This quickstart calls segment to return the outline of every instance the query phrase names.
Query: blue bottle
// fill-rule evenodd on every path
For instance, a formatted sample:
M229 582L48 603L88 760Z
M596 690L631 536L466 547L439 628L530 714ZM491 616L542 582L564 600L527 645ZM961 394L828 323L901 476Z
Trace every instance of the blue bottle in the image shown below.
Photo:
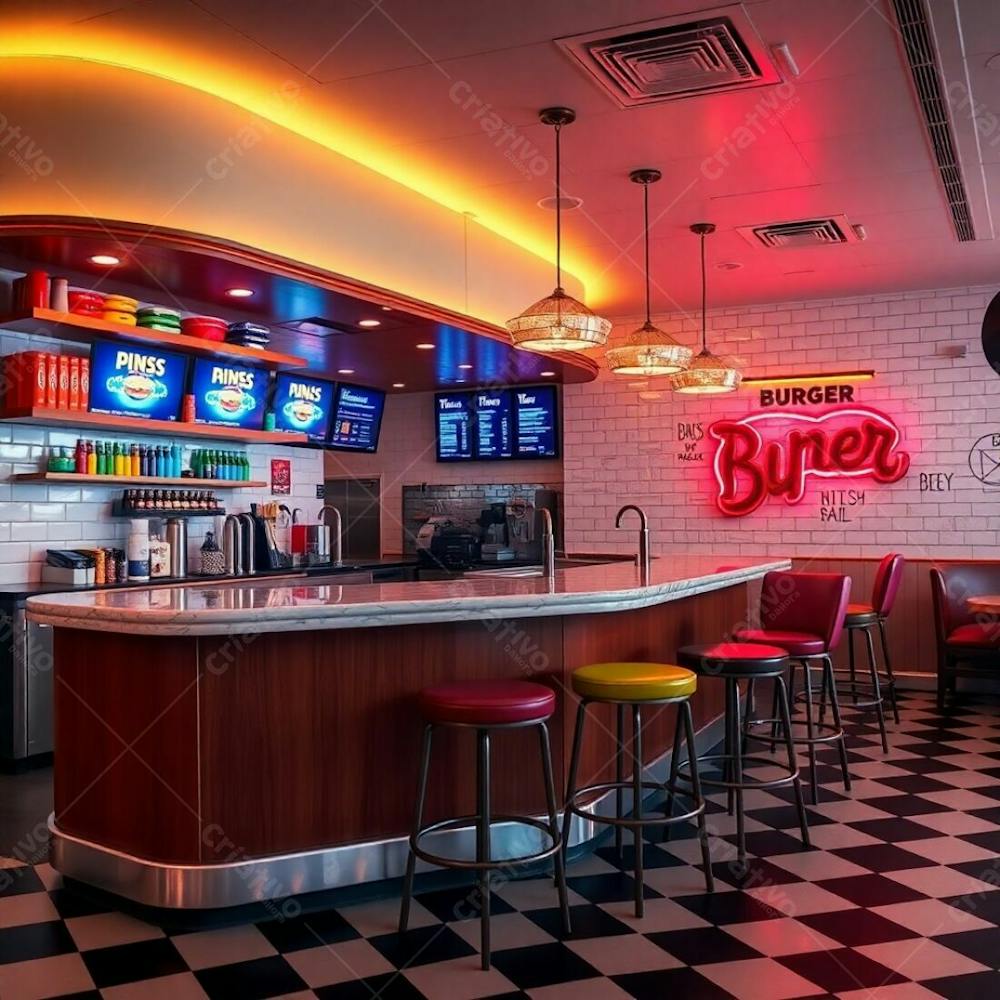
M156 446L155 459L156 476L162 478L166 476L167 474L164 452L164 448L161 446Z
M171 447L171 476L175 478L180 478L181 474L181 454L179 445L175 443Z

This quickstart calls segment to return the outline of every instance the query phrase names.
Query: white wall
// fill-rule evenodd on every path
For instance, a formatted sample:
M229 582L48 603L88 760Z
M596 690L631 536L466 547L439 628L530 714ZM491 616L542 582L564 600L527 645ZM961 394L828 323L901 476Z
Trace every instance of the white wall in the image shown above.
M848 523L821 521L818 480L812 478L804 501L795 507L773 497L751 515L736 519L724 518L713 504L712 445L705 440L703 462L679 461L678 422L708 424L722 417L739 417L759 408L758 391L746 390L713 399L674 395L651 380L645 393L603 370L598 382L564 389L564 478L567 507L567 548L571 551L632 551L632 534L613 530L613 516L623 502L641 503L649 511L655 550L746 554L880 556L889 548L927 557L1000 557L1000 489L991 493L970 473L969 451L982 435L1000 433L1000 378L985 361L980 342L982 317L996 289L955 289L726 309L710 314L711 348L741 356L754 374L875 368L876 380L857 384L855 402L881 410L897 421L913 463L906 478L892 486L863 481L828 480L827 487L864 489L866 504L847 509ZM673 317L658 323L691 345L697 338L695 319ZM943 492L920 492L920 472L952 474L950 489ZM616 339L642 322L638 318L616 325ZM964 359L943 356L958 345L969 347Z

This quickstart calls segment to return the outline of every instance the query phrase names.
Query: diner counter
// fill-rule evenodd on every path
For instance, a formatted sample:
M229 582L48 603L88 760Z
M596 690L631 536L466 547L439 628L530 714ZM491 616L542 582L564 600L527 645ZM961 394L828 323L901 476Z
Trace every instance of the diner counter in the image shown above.
M539 571L499 569L471 574L456 580L370 584L338 583L336 576L309 579L245 580L180 587L149 587L124 591L48 594L28 598L28 619L48 626L149 635L236 635L274 631L344 629L443 622L479 621L496 617L523 618L615 612L645 608L759 579L767 571L791 568L789 559L685 555L654 558L648 581L643 581L634 562L568 565L556 570L554 581L546 580Z
M417 706L420 690L440 683L531 678L556 690L559 705L549 723L557 788L564 788L575 710L571 673L587 663L618 661L673 662L681 645L719 640L744 624L758 600L752 583L789 560L693 556L656 558L647 582L632 563L560 563L553 580L503 570L446 581L338 584L335 578L248 580L210 585L35 596L28 600L29 616L54 628L55 770L51 849L53 867L72 879L153 907L185 911L226 907L398 877L405 861L423 722ZM534 733L516 729L497 738L493 791L497 815L541 815L546 809ZM464 731L441 732L427 816L470 816L475 760ZM613 705L593 705L594 724L582 748L581 773L606 781L614 772ZM719 741L724 687L709 680L699 685L692 707L703 750ZM651 711L642 736L655 775L664 776L675 708ZM523 828L500 825L493 840L498 850L523 851ZM591 844L598 830L581 818L571 830L571 845ZM469 850L472 828L447 833L449 849ZM608 796L599 796L592 808L611 808Z

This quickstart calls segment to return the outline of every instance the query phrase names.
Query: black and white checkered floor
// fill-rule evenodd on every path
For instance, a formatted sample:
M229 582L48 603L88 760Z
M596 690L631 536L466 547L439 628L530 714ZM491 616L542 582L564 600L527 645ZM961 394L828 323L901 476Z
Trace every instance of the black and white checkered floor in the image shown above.
M647 895L645 919L632 916L629 850L621 867L609 849L574 863L569 871L574 935L563 939L550 881L541 878L497 885L493 901L494 969L484 974L477 961L478 923L454 920L469 889L419 894L407 936L396 935L397 899L333 910L282 922L176 935L73 896L48 865L6 870L0 900L0 1000L65 997L119 1000L251 1000L276 997L334 1000L467 1000L485 998L751 1000L830 996L892 1000L1000 997L1000 710L995 702L971 700L940 713L929 698L913 695L904 699L890 754L883 756L876 727L847 710L853 793L845 797L831 751L822 752L823 802L809 810L814 850L802 851L788 796L758 792L748 796L748 847L755 859L742 877L733 864L733 821L716 802L711 816L717 892L705 895L693 828L675 832L668 843L652 832L645 848Z

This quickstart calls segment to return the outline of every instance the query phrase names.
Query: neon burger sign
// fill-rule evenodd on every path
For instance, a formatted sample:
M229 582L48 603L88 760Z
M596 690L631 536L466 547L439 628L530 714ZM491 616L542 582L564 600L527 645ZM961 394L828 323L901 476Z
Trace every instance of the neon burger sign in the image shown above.
M716 501L719 511L728 516L743 516L754 512L770 496L781 496L787 504L798 504L805 495L808 478L869 477L880 483L898 482L909 470L910 456L899 448L902 433L888 416L869 408L854 406L832 410L818 416L784 412L755 413L737 420L721 420L710 426L709 436L717 442L713 468L718 490Z

